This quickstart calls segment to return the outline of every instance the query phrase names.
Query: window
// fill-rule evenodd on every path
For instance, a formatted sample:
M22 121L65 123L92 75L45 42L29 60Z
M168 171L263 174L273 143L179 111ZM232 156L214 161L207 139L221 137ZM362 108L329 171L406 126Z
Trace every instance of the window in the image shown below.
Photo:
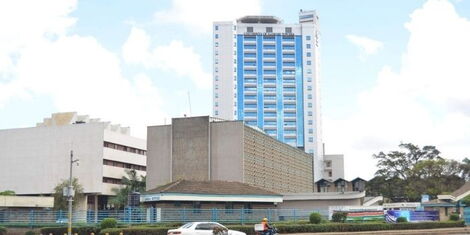
M313 149L309 149L308 152L308 153L313 154L314 153Z
M215 64L218 64L218 59L216 57L215 62Z
M329 171L328 174L329 177L332 177L332 171Z
M313 137L309 137L308 140L310 143L313 143Z
M195 202L193 202L193 213L200 213L201 211L201 202L197 201ZM200 225L202 225L201 223Z
M313 116L313 115L312 111L308 111L308 116Z
M307 65L311 65L311 61L309 59L307 62Z
M307 86L307 90L310 91L312 90L312 86L308 85L310 86ZM216 87L216 89L217 89L217 88Z
M311 57L311 52L307 52L307 57Z
M215 30L218 30L219 28L217 24L215 27Z
M134 153L142 155L145 155L146 153L146 151L141 149L136 148L122 145L109 142L107 142L105 141L103 145L105 147L114 149L118 150L123 151Z
M212 230L213 228L213 226L211 224L207 223L200 223L202 224L198 224L195 229L196 230Z
M253 32L253 27L247 27L247 32Z
M215 114L217 117L218 113L218 110L215 110Z
M174 207L181 207L181 202L179 201L175 201L174 203Z
M218 102L215 102L215 107L218 107Z
M312 99L312 95L310 94L308 94L308 99Z
M313 125L313 120L308 120L308 125Z
M290 27L286 27L285 29L285 33L292 33L292 28Z
M266 27L266 32L268 33L272 33L273 32L273 28L271 27Z
M215 93L215 98L218 98L218 93Z
M218 50L216 50L215 53L216 57L218 54Z
M218 39L219 35L217 34L215 34L215 38Z
M252 213L252 204L250 203L245 203L243 207L243 209L244 209L246 213Z
M218 72L218 67L215 67L215 72Z
M308 108L312 108L312 103L308 103Z
M311 40L311 36L309 35L307 35L306 38L306 40Z
M234 207L233 202L226 202L225 205L225 213L233 213L233 211Z
M219 43L217 42L215 42L215 47L218 47Z
M218 81L218 76L215 76L215 81Z
M307 82L312 82L312 77L307 77Z
M309 134L313 134L313 129L311 128L307 130L309 131L308 132Z
M312 74L312 70L311 69L307 69L307 74Z
M311 49L311 44L306 44L306 48L309 49Z

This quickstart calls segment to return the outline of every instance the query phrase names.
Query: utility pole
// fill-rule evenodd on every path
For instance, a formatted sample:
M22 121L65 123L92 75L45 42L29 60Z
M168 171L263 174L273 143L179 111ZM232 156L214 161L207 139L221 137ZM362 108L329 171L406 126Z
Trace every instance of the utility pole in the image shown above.
M72 177L72 173L73 163L77 162L77 166L78 164L79 159L73 159L73 150L71 150L70 153L70 166L69 183L67 191L68 209L68 219L69 217L68 224L68 235L72 235L72 212L73 192Z

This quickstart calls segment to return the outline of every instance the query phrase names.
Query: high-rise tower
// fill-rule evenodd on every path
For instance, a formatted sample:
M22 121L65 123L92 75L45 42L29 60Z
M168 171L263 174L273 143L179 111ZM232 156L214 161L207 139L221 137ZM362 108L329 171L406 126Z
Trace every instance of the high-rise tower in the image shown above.
M213 26L213 54L214 58L213 85L213 113L214 117L231 120L243 120L246 124L259 127L271 136L314 155L315 180L322 178L323 155L322 151L319 82L319 38L318 17L315 11L300 11L298 24L284 24L281 19L273 16L246 16L239 19L235 22L215 22Z

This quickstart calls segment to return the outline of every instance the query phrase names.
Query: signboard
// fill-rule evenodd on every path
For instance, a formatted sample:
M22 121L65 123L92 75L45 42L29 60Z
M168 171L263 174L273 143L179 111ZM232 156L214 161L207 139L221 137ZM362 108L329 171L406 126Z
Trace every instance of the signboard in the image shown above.
M419 211L399 210L387 210L385 216L385 221L389 223L396 223L397 218L401 217L405 217L406 218L408 222L412 222L433 221L438 221L439 219L439 211Z
M429 202L429 195L421 195L421 203L428 202Z
M357 211L353 212L348 212L347 214L346 221L383 221L384 219L384 215L383 211Z

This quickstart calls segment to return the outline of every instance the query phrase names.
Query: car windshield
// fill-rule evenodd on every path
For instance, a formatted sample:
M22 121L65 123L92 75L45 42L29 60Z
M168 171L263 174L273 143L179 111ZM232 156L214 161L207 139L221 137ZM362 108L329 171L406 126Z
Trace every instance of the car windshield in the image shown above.
M192 223L187 223L183 225L179 228L181 228L186 229L192 226L194 224Z

